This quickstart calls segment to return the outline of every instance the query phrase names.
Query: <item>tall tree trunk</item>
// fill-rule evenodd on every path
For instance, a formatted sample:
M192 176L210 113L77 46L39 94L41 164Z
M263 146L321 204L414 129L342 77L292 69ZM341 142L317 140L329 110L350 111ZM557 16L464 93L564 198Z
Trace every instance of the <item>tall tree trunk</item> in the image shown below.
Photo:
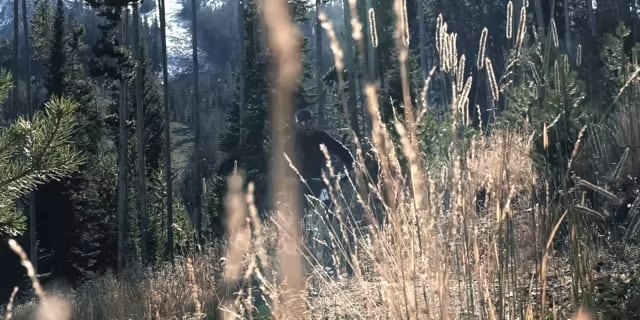
M142 54L140 42L140 23L138 7L138 3L133 3L133 27L134 31L133 40L134 52L137 63L135 83L136 119L137 158L138 176L138 195L140 215L141 233L141 242L142 260L143 264L148 263L149 226L147 204L147 194L146 171L144 148L144 112L143 89L143 77Z
M18 98L19 90L19 64L19 22L20 24L19 15L19 0L14 0L13 23L13 63L14 61L13 70L13 74L14 86L12 92L12 103L11 120L16 119L19 113L19 96Z
M26 82L25 80L26 88L26 97L27 115L31 116L33 112L32 100L31 83L31 78L32 74L31 69L31 56L29 42L29 27L27 13L27 7L26 0L22 0L22 6L23 10L22 15L23 26L24 40L24 54L25 64L27 69Z
M546 35L546 27L544 20L544 13L542 4L541 0L535 0L534 4L535 8L537 25L538 29L542 31L542 33L543 38L545 33ZM519 12L514 12L514 16L519 16ZM592 0L585 0L590 2Z
M575 57L572 46L571 28L570 21L570 13L569 2L568 0L564 0L563 4L564 8L564 17L565 33L564 31L565 42L567 53L569 57Z
M164 162L166 202L167 220L167 250L168 256L172 264L174 263L173 222L173 193L171 159L171 136L170 125L171 121L169 99L170 99L167 55L166 30L165 4L164 0L158 0L158 4L160 20L161 46L162 54L163 76L163 89L164 95L163 99L164 107L164 152L165 164Z
M360 141L362 141L361 129L359 124L357 102L357 75L353 44L351 20L351 15L348 0L343 0L343 9L345 29L345 59L348 76L348 100L347 100L349 112L348 118L351 126Z
M27 108L26 113L28 118L31 119L33 115L32 97L31 88L31 57L29 43L29 28L27 14L27 9L26 0L22 0L22 16L24 39L24 55L27 71L25 85L26 83L26 106ZM35 192L31 192L29 195L29 210L30 232L30 254L32 264L37 273L37 225Z
M127 119L127 88L123 74L119 81L119 127L118 170L118 217L119 221L118 232L118 270L122 271L126 263L126 244L128 229L128 217L127 206L128 202L127 177L127 164L128 160L127 151L128 140ZM127 9L125 6L124 21L124 26L121 25L123 42L127 43L126 35L127 29L126 25L128 18Z
M202 175L201 171L202 165L202 156L200 130L200 109L199 86L198 42L197 37L197 18L198 0L191 0L192 8L192 44L193 66L193 91L194 89L193 101L192 120L194 131L194 179L194 200L193 205L198 241L202 240L202 217L201 204L202 182Z
M419 30L419 44L420 66L421 78L422 80L426 79L427 75L427 47L426 31L425 16L425 11L424 0L417 0L418 4L418 10L417 17Z
M316 65L316 83L318 110L318 114L319 126L323 128L326 124L326 121L324 113L324 101L325 103L324 90L322 80L322 76L324 72L323 58L322 55L323 51L322 40L322 31L321 22L318 16L322 5L322 0L316 0L315 7L316 14L315 21L314 29L316 45L316 56L317 60Z
M239 83L239 93L240 91L239 100L239 145L244 145L246 142L246 136L244 126L244 114L246 97L245 96L246 77L245 72L245 51L246 51L244 38L245 39L245 0L238 0L238 33L239 53L238 57Z
M597 26L596 13L596 9L593 5L593 1L591 0L585 0L587 3L588 12L589 26L592 38L595 39L597 36ZM541 0L536 0L539 1Z

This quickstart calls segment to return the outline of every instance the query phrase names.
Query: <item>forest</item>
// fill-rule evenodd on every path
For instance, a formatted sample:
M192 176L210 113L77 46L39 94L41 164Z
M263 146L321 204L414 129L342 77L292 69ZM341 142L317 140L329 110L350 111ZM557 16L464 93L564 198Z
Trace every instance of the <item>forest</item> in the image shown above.
M0 0L0 319L568 319L640 319L640 106L633 101L640 96L640 2L633 0ZM308 131L329 140L308 143ZM305 171L313 165L322 174L307 178ZM301 110L313 117L302 122Z

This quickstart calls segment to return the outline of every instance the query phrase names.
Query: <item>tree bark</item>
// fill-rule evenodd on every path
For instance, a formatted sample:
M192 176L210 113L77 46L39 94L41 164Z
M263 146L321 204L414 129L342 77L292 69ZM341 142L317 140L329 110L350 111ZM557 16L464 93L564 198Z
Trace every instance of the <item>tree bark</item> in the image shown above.
M347 99L349 114L347 116L349 120L351 128L352 128L360 141L362 140L362 136L358 118L357 97L357 85L356 81L357 79L356 72L357 69L354 57L354 53L351 20L351 15L348 0L343 0L343 9L345 29L345 63L348 76L348 101Z
M243 146L246 142L246 136L244 126L244 114L246 97L245 96L245 84L246 80L245 71L245 50L246 52L245 43L245 0L238 0L238 33L239 53L238 57L239 83L239 121L239 144Z
M121 271L124 269L126 262L126 243L128 228L128 216L127 207L128 201L127 182L127 163L128 159L127 154L128 134L126 125L127 117L127 87L125 81L124 76L121 76L119 83L120 88L119 93L119 129L118 186L118 219L119 223L118 230L118 270ZM126 22L128 18L127 10L125 7L125 16L122 34L123 42L126 43L126 33L127 31Z
M564 15L565 33L564 31L565 42L567 53L569 57L575 57L575 55L572 46L571 28L570 23L569 1L568 0L564 0L563 7L564 5Z
M133 30L134 28L133 42L134 52L136 60L135 90L136 112L136 124L138 183L138 196L141 231L141 256L143 264L148 263L149 226L147 204L147 194L146 171L144 148L144 112L143 89L143 78L142 54L140 42L140 20L138 7L138 3L133 3Z
M316 81L318 117L319 123L318 123L321 128L325 128L326 122L324 111L324 101L325 103L324 90L322 80L322 76L324 72L324 68L322 54L323 50L322 41L322 31L321 22L318 16L322 5L322 0L316 0L315 7L316 14L315 21L314 29L316 45Z
M14 62L13 69L13 75L14 86L12 92L12 109L10 114L11 120L16 119L19 112L19 100L18 96L19 92L19 50L19 22L20 24L19 15L19 0L14 0L13 25L13 58Z
M418 4L418 11L417 15L419 30L419 45L420 63L421 79L425 80L427 76L427 55L426 48L427 44L426 35L426 26L424 17L425 13L424 0L417 0Z
M192 8L192 44L193 66L193 86L194 94L193 99L192 122L194 130L194 175L194 195L193 207L198 240L199 242L202 238L202 214L201 207L202 179L201 169L202 165L201 154L202 154L200 132L200 109L199 86L199 68L197 50L198 52L197 25L197 18L198 0L191 0Z
M31 84L31 56L29 46L29 31L26 0L22 0L22 18L24 37L24 55L27 72L25 84L26 84L26 115L28 119L32 119L33 115ZM31 192L29 195L29 205L30 237L30 256L32 264L37 274L37 264L38 258L37 251L37 227L36 204L35 192Z
M167 55L166 30L165 4L164 0L158 0L158 4L160 20L161 46L162 54L163 75L164 107L164 155L165 161L164 165L165 177L166 206L167 222L167 252L169 259L173 265L174 261L173 224L173 193L171 159L171 133L170 128L171 118L169 100L170 99Z
M546 35L546 27L547 27L544 22L544 15L543 8L541 0L535 0L534 7L535 5L536 18L538 27L542 32L542 34L543 38L545 33ZM519 17L519 12L514 12L514 16L518 15ZM590 1L592 0L588 0L586 1Z

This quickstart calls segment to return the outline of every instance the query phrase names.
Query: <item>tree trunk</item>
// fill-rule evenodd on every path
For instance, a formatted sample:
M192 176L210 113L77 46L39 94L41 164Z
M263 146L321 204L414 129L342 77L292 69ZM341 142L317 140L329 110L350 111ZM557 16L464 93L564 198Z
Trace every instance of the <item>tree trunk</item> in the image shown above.
M545 33L546 35L546 27L547 27L544 22L544 15L543 8L541 0L535 0L534 7L535 5L536 18L538 29L542 31L542 34L543 38ZM519 16L519 12L514 12L514 17L515 17ZM588 0L586 1L590 1L592 0ZM516 30L518 29L513 29Z
M246 136L244 126L244 114L246 97L245 96L245 84L246 80L245 71L245 51L246 51L244 39L245 39L245 0L238 0L238 32L239 54L238 58L239 82L239 131L239 145L244 145L246 142Z
M422 80L426 79L427 75L427 58L426 45L427 47L426 32L425 15L424 0L417 0L418 4L418 11L417 15L419 30L419 44L420 66L421 78Z
M171 156L171 139L170 122L171 124L169 99L170 99L167 55L166 30L165 4L164 0L158 0L158 4L160 20L161 46L162 54L163 75L164 107L164 140L165 145L164 150L165 166L165 180L167 223L167 250L168 256L172 264L174 263L174 256L173 231L172 227L173 223L173 192L172 179Z
M594 40L597 36L597 30L596 9L593 5L593 1L591 0L584 0L587 1L588 14L590 33ZM541 0L536 0L539 1Z
M200 109L199 86L199 68L198 59L197 18L198 0L191 0L192 8L192 44L193 66L193 86L194 94L193 99L192 122L194 130L194 175L194 198L193 207L198 241L202 240L202 217L201 204L202 182L202 176L201 172L202 164L201 156L202 152L201 148L200 125Z
M564 8L564 15L565 33L564 31L565 42L567 53L569 57L575 57L572 46L571 28L570 23L569 1L568 0L564 0L563 4Z
M142 59L142 54L140 42L140 32L139 27L140 23L138 7L138 3L133 3L133 27L134 31L133 40L134 53L136 58L137 64L135 80L136 121L137 156L138 178L138 191L139 211L141 230L141 256L143 264L148 263L149 225L148 219L147 200L146 167L145 163L144 146L144 114L143 91L143 67L141 63Z
M20 24L19 15L19 0L14 0L13 25L13 57L14 61L13 70L13 75L14 86L12 92L12 108L10 118L12 120L16 119L19 113L19 100L18 96L19 92L19 64L19 22Z
M357 68L355 62L352 33L351 16L348 0L343 0L343 7L345 30L345 63L348 76L348 99L347 101L349 113L347 116L349 120L350 125L358 137L359 140L362 141L362 136L358 118L357 97L357 87L356 78L357 80L356 72Z
M27 109L26 112L28 119L32 119L33 115L32 97L31 88L31 57L29 45L29 28L27 14L27 9L26 0L22 0L22 9L23 7L22 17L24 37L24 55L27 72L25 84L26 84L26 105ZM37 263L38 259L37 254L37 227L36 204L36 199L35 192L31 192L29 195L29 210L30 232L30 250L31 262L37 274Z
M118 217L119 221L118 232L118 270L122 271L126 263L126 241L128 230L128 219L127 206L128 202L127 181L127 163L128 159L127 154L128 135L126 122L127 120L127 88L123 75L119 81L120 88L119 93L119 130L118 185ZM125 17L122 35L125 44L126 42L126 23L128 16L125 9Z
M316 13L314 29L316 45L316 83L318 110L318 117L319 123L318 123L321 128L324 128L326 124L326 121L324 113L324 101L325 103L324 90L322 80L322 76L324 72L323 58L322 55L323 50L322 41L322 31L321 22L318 16L322 4L322 0L316 0L315 9Z

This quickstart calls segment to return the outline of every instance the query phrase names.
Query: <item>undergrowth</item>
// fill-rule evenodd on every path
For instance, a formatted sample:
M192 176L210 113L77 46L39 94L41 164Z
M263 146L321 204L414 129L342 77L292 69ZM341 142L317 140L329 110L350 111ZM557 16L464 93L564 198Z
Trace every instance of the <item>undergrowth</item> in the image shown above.
M70 319L198 319L229 318L390 319L556 319L572 317L587 319L582 307L592 308L596 318L607 318L601 307L603 280L596 271L606 249L594 230L606 228L607 215L590 206L584 191L585 186L605 195L608 191L575 175L585 167L578 161L586 150L593 153L595 136L606 134L588 126L593 110L584 107L584 94L568 56L555 51L554 34L539 40L523 21L513 33L514 40L503 74L498 74L490 58L484 55L486 32L477 53L458 53L456 47L456 34L448 31L445 19L439 16L436 35L440 64L432 69L449 79L448 127L424 128L434 123L433 111L424 93L418 101L411 101L411 90L427 93L430 77L421 88L410 88L407 73L408 45L404 36L409 32L399 17L395 30L404 96L404 114L395 114L394 128L389 128L381 117L378 88L373 84L364 84L363 95L372 129L370 142L354 140L359 167L347 182L337 182L331 174L325 176L341 223L328 226L309 216L301 227L293 224L295 214L282 201L267 220L260 218L253 203L253 184L243 190L243 173L237 172L228 178L228 193L225 200L229 239L224 244L210 244L172 265L102 277L62 296ZM291 21L280 16L284 2L263 3L269 43L274 55L278 99L285 99L299 72L295 57L297 33ZM470 115L469 96L473 81L486 81L495 105L504 100L505 112L496 123L475 127ZM620 114L617 129L610 132L621 145L631 138L638 142L637 132ZM324 29L329 35L339 75L342 71L342 54L330 22L320 13ZM293 190L279 182L275 200L284 200ZM364 167L364 153L375 158L377 170L375 174ZM34 310L46 308L47 296L43 291ZM477 69L473 77L465 70L464 63L474 63ZM402 17L402 1L396 1L396 16ZM620 90L638 85L630 79ZM289 109L273 116L287 119ZM274 150L287 150L287 146L275 143ZM519 13L506 15L526 17L526 7ZM318 215L323 210L319 206L308 215ZM623 108L619 112L637 114L634 110ZM638 169L626 164L626 173ZM332 255L319 254L329 247ZM638 280L620 280L628 284Z

